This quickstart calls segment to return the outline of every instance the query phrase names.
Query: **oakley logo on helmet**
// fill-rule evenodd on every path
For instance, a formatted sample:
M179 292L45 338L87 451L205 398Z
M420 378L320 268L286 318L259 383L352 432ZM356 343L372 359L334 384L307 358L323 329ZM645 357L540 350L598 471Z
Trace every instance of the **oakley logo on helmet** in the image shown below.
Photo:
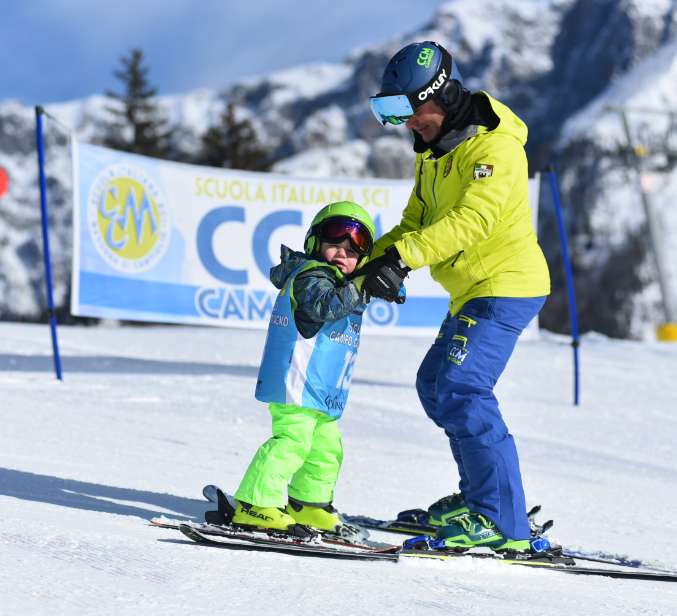
M417 64L426 68L430 66L431 61L434 56L434 52L432 48L424 47L420 52L417 59Z
M425 89L418 93L418 99L421 101L425 101L429 96L434 95L437 90L442 86L447 79L447 72L445 67L440 73L436 79Z

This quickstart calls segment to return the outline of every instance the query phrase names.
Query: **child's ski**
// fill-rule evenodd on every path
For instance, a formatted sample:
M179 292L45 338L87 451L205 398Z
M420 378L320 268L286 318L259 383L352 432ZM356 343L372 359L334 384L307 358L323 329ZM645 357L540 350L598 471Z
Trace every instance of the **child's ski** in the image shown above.
M402 546L366 540L352 541L346 538L327 533L314 532L312 537L305 540L298 537L284 532L223 524L198 523L161 517L151 519L150 524L157 527L178 530L183 526L191 528L195 532L210 538L222 538L263 543L271 542L284 545L297 544L324 546L330 548L339 548L361 552L397 552Z
M303 554L323 557L353 559L358 560L398 560L399 546L390 546L384 549L370 548L366 546L347 544L328 545L320 538L318 542L296 540L292 537L268 535L264 533L250 533L234 531L212 532L207 533L193 525L181 524L177 527L185 536L198 543L219 547L233 549L267 551L275 551L290 554Z

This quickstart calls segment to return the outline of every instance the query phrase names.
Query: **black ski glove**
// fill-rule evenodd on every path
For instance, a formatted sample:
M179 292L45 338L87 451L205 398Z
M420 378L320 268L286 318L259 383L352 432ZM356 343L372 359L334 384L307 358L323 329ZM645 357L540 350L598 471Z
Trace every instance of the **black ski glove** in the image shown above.
M400 288L410 269L401 259L397 248L393 245L388 247L383 255L370 261L355 273L359 276L364 276L364 281L362 287L363 291L370 297L380 298L390 302L404 303L406 295L400 294Z

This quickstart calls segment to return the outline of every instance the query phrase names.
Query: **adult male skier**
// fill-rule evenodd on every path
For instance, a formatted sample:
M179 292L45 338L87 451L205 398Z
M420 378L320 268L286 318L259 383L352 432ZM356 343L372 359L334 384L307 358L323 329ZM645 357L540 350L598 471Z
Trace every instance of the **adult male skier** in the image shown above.
M428 266L432 277L450 293L449 311L417 374L416 388L425 412L447 435L460 477L459 492L441 499L429 507L431 524L439 526L438 535L451 548L487 546L497 550L530 551L530 533L516 445L504 422L493 390L510 357L520 333L539 312L550 289L548 268L534 231L528 197L528 169L524 148L528 128L509 108L483 91L472 93L465 88L459 71L449 52L440 44L428 41L408 45L396 53L384 70L380 93L370 98L371 108L379 123L405 126L414 132L415 184L399 225L376 241L372 259L359 272L367 275L363 287L370 295L392 300L408 271Z

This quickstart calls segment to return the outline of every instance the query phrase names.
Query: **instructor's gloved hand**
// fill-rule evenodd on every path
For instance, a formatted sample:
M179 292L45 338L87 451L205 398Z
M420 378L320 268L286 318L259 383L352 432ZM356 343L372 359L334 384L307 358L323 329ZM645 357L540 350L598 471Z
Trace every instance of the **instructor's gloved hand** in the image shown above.
M383 299L390 302L403 303L406 298L406 294L402 294L400 290L403 281L411 270L401 259L396 247L394 245L387 248L383 255L370 261L355 273L360 276L364 276L363 289L369 296Z

